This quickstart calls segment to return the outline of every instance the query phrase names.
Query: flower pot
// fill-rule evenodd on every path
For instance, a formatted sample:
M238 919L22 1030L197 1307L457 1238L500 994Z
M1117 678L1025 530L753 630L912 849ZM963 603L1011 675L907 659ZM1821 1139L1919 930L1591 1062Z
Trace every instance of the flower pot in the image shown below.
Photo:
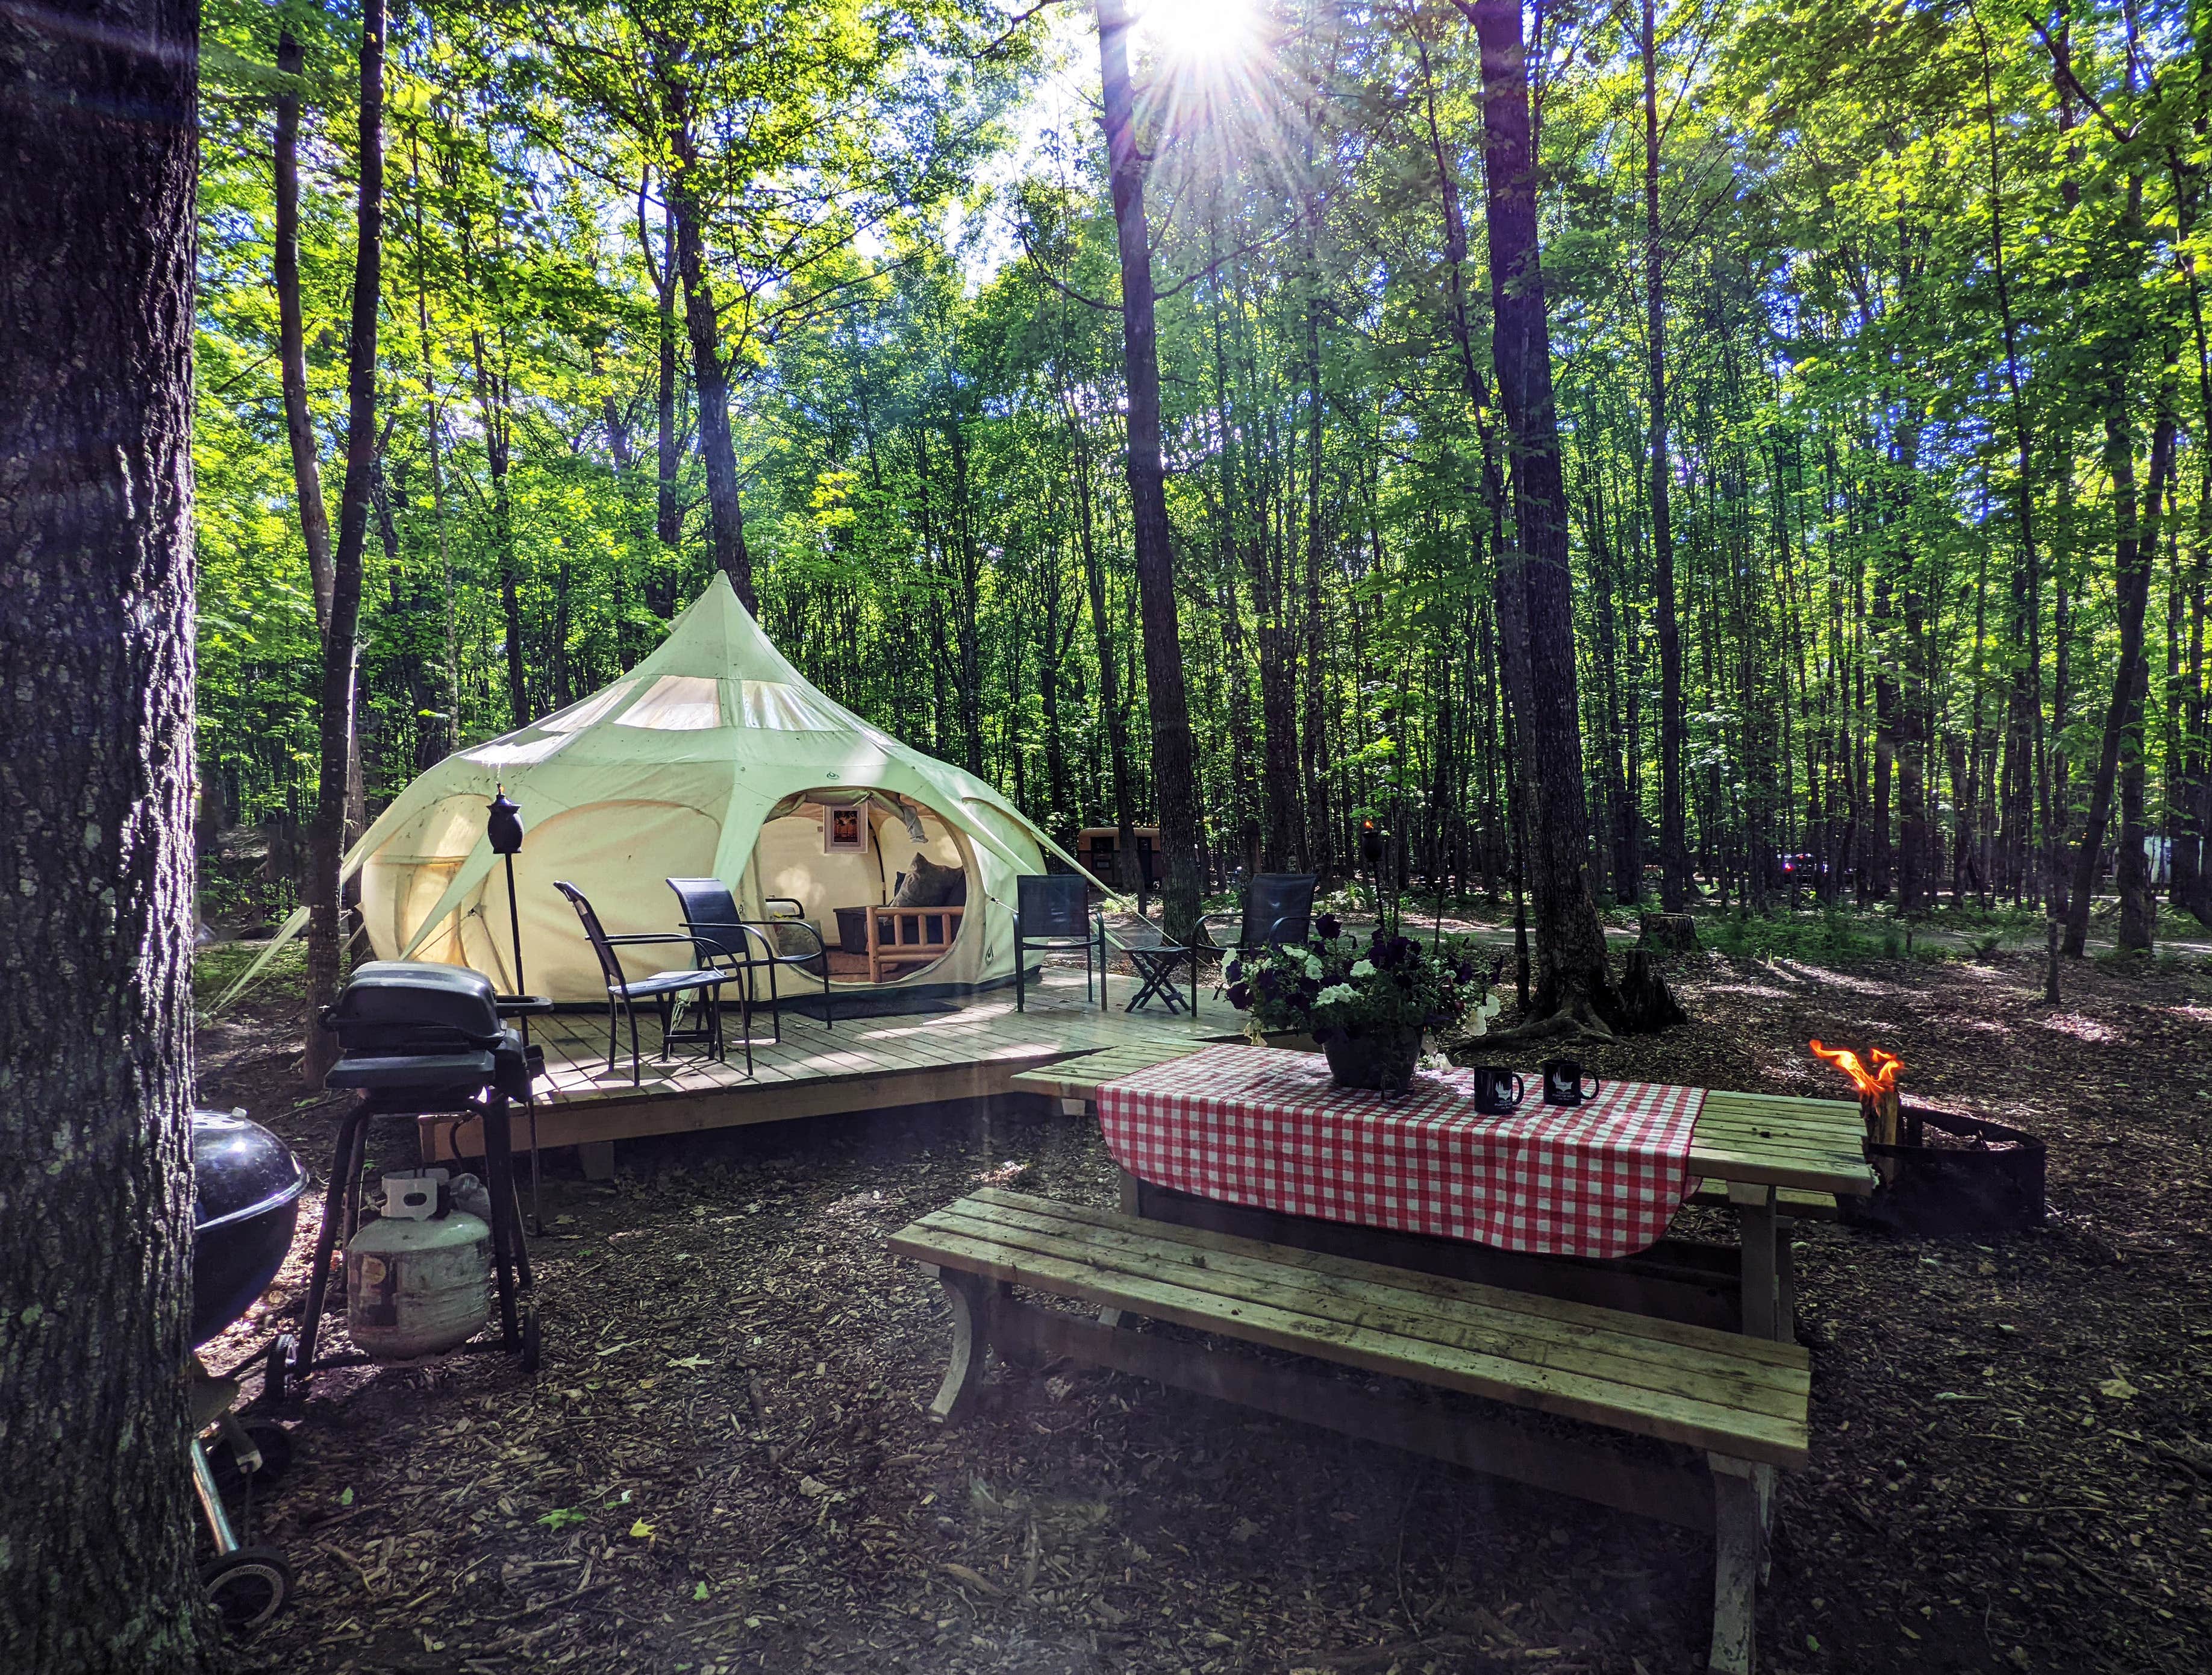
M1386 1092L1402 1092L1407 1087L1421 1053L1421 1036L1419 1030L1366 1031L1355 1038L1334 1032L1322 1046L1336 1085Z

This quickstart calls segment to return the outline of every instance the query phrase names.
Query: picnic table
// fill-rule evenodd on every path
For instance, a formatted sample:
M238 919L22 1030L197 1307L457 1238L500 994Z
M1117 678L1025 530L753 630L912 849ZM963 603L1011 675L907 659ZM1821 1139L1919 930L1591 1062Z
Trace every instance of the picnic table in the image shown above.
M1081 1059L1014 1077L1016 1087L1096 1105L1125 1185L1120 1212L987 1188L921 1217L890 1237L889 1248L936 1273L954 1317L951 1353L931 1416L951 1422L972 1408L992 1350L1031 1367L1062 1359L1122 1372L1711 1534L1715 1561L1711 1671L1752 1675L1757 1603L1773 1524L1778 1471L1803 1467L1809 1455L1810 1357L1793 1341L1779 1195L1871 1191L1856 1106L1649 1085L1609 1089L1589 1106L1475 1114L1467 1078L1423 1072L1401 1099L1334 1087L1320 1054L1216 1044L1133 1064L1133 1048L1085 1069ZM1644 1276L1628 1273L1630 1306L1574 1289L1590 1276L1619 1290L1626 1263L1709 1179L1736 1215L1743 1239L1731 1331L1645 1306ZM1557 1434L1305 1370L1314 1361L1575 1422ZM1606 1432L1659 1447L1626 1456Z
M1119 1214L987 1189L894 1234L891 1249L935 1269L954 1311L954 1350L932 1416L951 1420L971 1404L992 1345L1034 1364L1064 1355L1712 1533L1715 1557L1711 1671L1749 1675L1780 1471L1803 1466L1809 1452L1809 1357L1794 1341L1788 1221L1874 1190L1857 1107L1844 1102L1644 1085L1608 1090L1589 1106L1476 1114L1466 1079L1423 1071L1401 1099L1332 1087L1321 1056L1272 1048L1196 1045L1157 1051L1132 1046L1018 1075L1013 1087L1097 1110L1123 1179ZM1256 1345L1674 1446L1648 1468L1582 1441L1491 1425L1237 1353ZM1651 1273L1650 1250L1633 1251L1692 1198L1733 1210L1741 1235L1727 1331L1668 1306L1700 1297L1696 1282ZM1016 1286L1090 1306L1091 1317L1018 1300ZM1138 1318L1196 1330L1196 1341L1125 1329Z
M1629 1237L1658 1233L1687 1196L1732 1212L1740 1238L1737 1255L1663 1238L1638 1254L1622 1255L1619 1241L1537 1240L1516 1249L1481 1241L1479 1169L1462 1160L1462 1179L1437 1183L1437 1170L1450 1171L1454 1131L1472 1137L1500 1119L1475 1117L1450 1078L1423 1072L1407 1116L1373 1093L1328 1089L1288 1106L1239 1093L1241 1066L1280 1096L1281 1077L1267 1077L1267 1066L1299 1059L1320 1077L1319 1058L1267 1049L1219 1047L1165 1051L1146 1066L1120 1052L1091 1067L1081 1058L1017 1076L1013 1086L1085 1106L1115 1105L1146 1128L1143 1146L1115 1146L1116 1123L1101 1113L1123 1174L1122 1209L1135 1215L1630 1310L1709 1323L1723 1317L1750 1336L1786 1342L1795 1322L1788 1234L1793 1219L1833 1212L1837 1197L1863 1197L1874 1190L1857 1106L1849 1102L1713 1090L1656 1090L1637 1095L1638 1109L1689 1110L1687 1143L1658 1194L1645 1185L1645 1218ZM1352 1189L1308 1179L1298 1191L1267 1193L1225 1160L1231 1151L1252 1163L1314 1139L1324 1117L1338 1171L1368 1178ZM1352 1154L1346 1136L1395 1129L1399 1143ZM1429 1148L1427 1198L1412 1191L1405 1166ZM1523 1129L1547 1123L1532 1078ZM1598 1131L1583 1151L1604 1151L1603 1121L1582 1124ZM1161 1166L1178 1148L1196 1162L1182 1170ZM1547 1167L1574 1151L1553 1148Z

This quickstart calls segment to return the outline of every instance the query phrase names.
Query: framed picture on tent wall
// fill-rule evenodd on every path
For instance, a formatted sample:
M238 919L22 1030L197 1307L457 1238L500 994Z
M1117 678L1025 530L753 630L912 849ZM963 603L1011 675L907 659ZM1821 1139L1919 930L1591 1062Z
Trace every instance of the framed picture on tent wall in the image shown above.
M867 839L863 808L857 807L829 807L823 811L824 853L866 853Z

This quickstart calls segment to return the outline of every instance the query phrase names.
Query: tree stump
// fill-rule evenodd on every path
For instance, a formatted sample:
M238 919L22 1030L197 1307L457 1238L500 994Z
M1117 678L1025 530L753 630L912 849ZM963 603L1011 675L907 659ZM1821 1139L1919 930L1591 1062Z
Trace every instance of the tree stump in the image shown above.
M1662 952L1694 952L1698 946L1694 920L1688 914L1646 912L1639 917L1639 943L1644 949Z
M1632 1032L1655 1032L1689 1021L1688 1016L1673 995L1647 949L1628 951L1620 992L1627 1026Z

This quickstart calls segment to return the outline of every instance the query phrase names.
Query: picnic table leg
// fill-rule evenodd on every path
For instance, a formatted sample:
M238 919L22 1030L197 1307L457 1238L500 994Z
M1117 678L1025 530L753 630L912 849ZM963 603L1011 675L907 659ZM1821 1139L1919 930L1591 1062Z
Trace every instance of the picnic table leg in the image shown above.
M1796 1340L1796 1294L1793 1235L1796 1223L1792 1219L1777 1215L1777 1257L1778 1337L1784 1343Z
M1716 1565L1713 1632L1709 1660L1710 1675L1752 1675L1754 1663L1757 1591L1764 1568L1765 1521L1762 1501L1771 1506L1771 1496L1762 1495L1762 1467L1714 1453L1708 1456L1715 1498Z
M1770 1185L1730 1181L1728 1192L1739 1224L1741 1267L1742 1331L1746 1335L1772 1340L1783 1337L1785 1328L1779 1319L1777 1237L1778 1219L1776 1214L1774 1189Z
M932 1421L941 1423L960 1420L969 1410L982 1385L988 1346L989 1295L986 1282L976 1276L940 1269L938 1276L952 1309L954 1334L950 1366L929 1410Z
M1116 1167L1119 1184L1119 1209L1122 1214L1134 1216L1142 1215L1140 1180L1130 1172ZM1109 1329L1118 1328L1122 1323L1123 1311L1114 1307L1101 1308L1098 1318L1100 1325Z

